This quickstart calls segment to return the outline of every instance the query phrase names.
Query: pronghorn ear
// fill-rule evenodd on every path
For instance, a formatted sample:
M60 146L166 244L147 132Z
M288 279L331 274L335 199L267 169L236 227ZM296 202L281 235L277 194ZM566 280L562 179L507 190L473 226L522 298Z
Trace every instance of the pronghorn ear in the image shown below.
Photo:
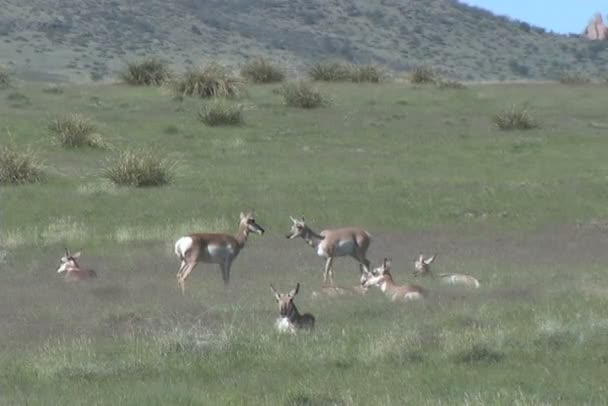
M385 269L390 269L392 265L392 259L390 258L384 258L383 264Z
M277 301L281 300L280 299L280 295L279 294L272 285L271 283L270 286L271 291L274 295Z
M304 223L305 223L305 219L304 216L301 216L301 222Z
M82 252L77 252L71 256L73 257L71 258L74 258L75 259L80 257L81 253Z
M292 298L298 293L300 285L299 282L296 285L296 286L289 294L290 297Z
M67 262L67 256L64 256L59 260L63 263Z
M242 212L240 212L240 219L243 220L241 219L245 218L245 214Z
M424 261L425 264L429 265L435 260L436 256L436 254L432 256L433 257L428 258L425 260Z
M295 224L298 222L295 218L290 215L289 218L290 216L291 221Z

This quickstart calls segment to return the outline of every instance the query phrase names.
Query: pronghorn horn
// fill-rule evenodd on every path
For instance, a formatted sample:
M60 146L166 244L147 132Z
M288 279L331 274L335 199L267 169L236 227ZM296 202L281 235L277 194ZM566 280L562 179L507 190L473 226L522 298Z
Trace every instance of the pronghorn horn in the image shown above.
M67 257L71 256L70 255L69 251L67 247L65 247L66 258Z

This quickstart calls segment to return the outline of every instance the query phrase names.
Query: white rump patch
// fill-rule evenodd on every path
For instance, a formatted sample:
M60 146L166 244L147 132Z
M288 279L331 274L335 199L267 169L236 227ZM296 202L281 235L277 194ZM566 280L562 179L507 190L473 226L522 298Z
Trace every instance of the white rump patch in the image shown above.
M193 244L193 240L191 237L187 236L179 239L178 240L175 245L175 253L178 257L182 258L185 257L186 252L192 248Z

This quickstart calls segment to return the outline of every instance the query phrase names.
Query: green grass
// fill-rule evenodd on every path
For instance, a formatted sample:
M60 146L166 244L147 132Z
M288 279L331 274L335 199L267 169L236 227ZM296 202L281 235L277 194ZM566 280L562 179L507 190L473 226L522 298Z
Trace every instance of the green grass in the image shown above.
M232 125L232 126L245 124L244 123L243 105L222 99L215 98L215 99L203 105L197 114L200 121L209 126L227 126Z
M17 149L32 145L48 171L46 183L0 187L2 202L0 238L0 404L56 405L104 404L353 404L603 404L608 398L608 352L605 347L608 281L604 246L608 196L605 130L589 123L605 121L604 89L559 85L470 85L458 91L401 84L318 84L319 91L332 95L332 104L322 109L296 109L285 106L275 86L252 86L247 93L247 126L203 127L196 116L201 100L185 98L177 103L153 88L123 86L65 86L63 94L49 94L36 85L19 89L32 103L17 110L1 97L0 113ZM432 292L425 303L393 304L375 290L366 297L312 300L311 293L320 286L322 261L303 241L287 241L290 217L304 215L313 229L352 224L365 226L374 235L369 257L375 265L384 256L392 256L397 282L413 282L411 261L419 250L440 252L435 272L464 272L478 277L483 287L475 291L456 290L420 280ZM118 152L154 147L176 165L174 181L161 188L118 188L99 174L112 152L87 147L75 153L50 142L41 112L53 117L69 111L94 117ZM232 268L231 286L224 288L216 266L200 264L188 280L186 296L181 297L175 278L180 263L173 253L173 242L187 231L236 231L239 212L254 207L266 234L252 236ZM292 337L276 335L272 327L278 312L268 284L284 292L298 281L303 285L295 304L317 317L317 331ZM535 131L499 137L491 117L507 104L529 105L543 125ZM83 252L81 263L96 270L99 278L91 284L65 285L55 272L64 247ZM351 258L335 260L336 280L341 285L355 285L359 274Z

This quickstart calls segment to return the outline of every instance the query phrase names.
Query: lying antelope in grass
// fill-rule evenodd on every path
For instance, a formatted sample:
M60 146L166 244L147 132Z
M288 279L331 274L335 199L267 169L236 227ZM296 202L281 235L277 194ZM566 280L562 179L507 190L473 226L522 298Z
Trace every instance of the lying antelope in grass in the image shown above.
M183 294L185 291L185 281L190 274L199 262L218 264L221 270L223 281L226 286L229 282L231 266L233 262L244 247L248 237L249 233L253 232L262 235L265 230L256 221L254 217L253 210L247 214L240 212L240 217L239 230L235 236L222 233L197 233L182 237L175 242L175 254L181 259L181 266L177 276L178 282Z
M390 272L392 262L390 258L385 258L381 266L373 270L373 272L367 274L367 279L364 283L364 287L376 286L380 287L381 291L394 301L399 300L415 300L424 298L427 294L425 289L418 285L411 284L401 285L397 285L394 281Z
M293 239L297 237L303 238L307 244L313 247L319 256L326 258L323 279L325 285L329 275L330 285L334 285L334 280L332 266L333 261L335 257L350 256L354 258L359 264L361 273L369 272L370 262L366 257L366 253L369 247L371 241L371 237L369 233L363 229L352 227L324 230L317 234L307 226L303 217L299 221L290 216L293 224L291 230L286 236L287 239Z
M280 316L276 322L276 328L281 332L287 332L292 334L296 334L296 330L303 329L310 330L314 329L315 323L315 318L312 314L308 313L301 315L298 310L293 301L294 296L298 293L300 285L298 282L295 288L287 294L278 293L272 285L270 285L271 290L275 297L278 303Z
M352 287L341 287L333 285L321 285L319 292L315 291L311 294L314 299L320 296L335 297L344 296L361 295L365 295L369 289L363 285L368 278L371 273L367 272L361 273L360 284Z
M93 279L97 278L97 274L93 269L89 269L81 268L77 261L81 254L82 253L78 252L72 255L66 247L65 250L65 255L60 259L61 263L56 273L65 273L64 278L67 281L80 281Z
M464 274L454 273L443 273L438 275L443 283L475 288L479 288L480 284L478 280L472 276ZM414 276L424 276L429 275L434 279L434 275L429 265L436 259L436 255L425 259L424 255L421 253L415 263L415 267Z

